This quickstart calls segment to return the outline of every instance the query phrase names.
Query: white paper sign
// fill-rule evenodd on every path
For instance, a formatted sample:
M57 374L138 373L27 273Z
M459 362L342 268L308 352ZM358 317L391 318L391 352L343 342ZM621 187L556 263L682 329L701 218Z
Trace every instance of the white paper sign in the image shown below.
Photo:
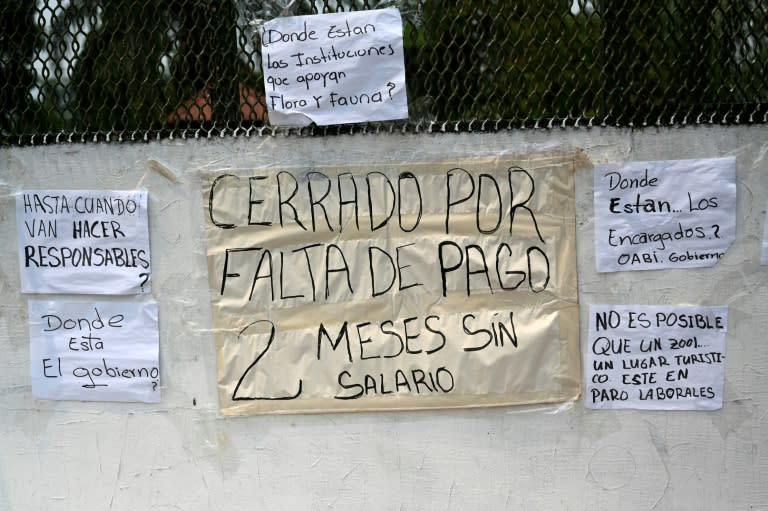
M764 265L768 265L768 207L765 209L767 210L765 218L764 233L762 245L761 264Z
M146 191L82 190L25 190L16 194L16 212L22 293L117 294L151 293L151 275Z
M594 196L596 261L598 272L700 267L707 267L715 265L735 239L736 206L735 157L712 159L654 161L599 165L595 169L595 189Z
M266 22L261 30L262 58L266 96L270 123L274 125L306 125L312 122L323 125L376 121L407 118L408 114L405 80L402 23L399 11L394 8L376 10L279 18Z
M722 407L725 357L725 340L727 329L727 306L713 306L590 305L589 340L584 344L586 365L584 373L586 382L585 404L587 408L600 409L626 408L660 410L714 410Z
M35 398L59 400L160 402L160 380L158 356L158 311L156 302L127 301L57 300L34 300L29 300L29 315L32 391Z

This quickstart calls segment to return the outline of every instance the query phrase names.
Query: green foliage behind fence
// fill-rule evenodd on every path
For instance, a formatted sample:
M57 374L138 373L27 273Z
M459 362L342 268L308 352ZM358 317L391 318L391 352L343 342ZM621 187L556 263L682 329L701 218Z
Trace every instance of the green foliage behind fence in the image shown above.
M52 143L58 141L121 140L272 132L263 100L259 45L253 23L276 16L367 9L396 5L403 13L407 81L411 118L406 122L377 124L374 129L431 130L483 130L592 125L630 126L768 122L768 0L519 0L304 1L272 0L17 0L0 5L0 142L7 144ZM298 130L312 135L368 129L370 125Z

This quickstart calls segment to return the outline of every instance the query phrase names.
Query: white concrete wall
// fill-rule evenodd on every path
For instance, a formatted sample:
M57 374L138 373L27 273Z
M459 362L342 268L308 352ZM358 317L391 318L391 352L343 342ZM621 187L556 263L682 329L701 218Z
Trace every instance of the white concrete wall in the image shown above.
M456 135L362 135L309 139L289 137L170 141L146 144L99 144L0 149L0 500L0 510L501 510L723 510L768 509L768 267L758 266L768 188L768 127L703 127L638 131L587 129ZM586 171L577 176L579 280L583 337L588 303L726 304L730 307L724 409L716 412L589 411L579 402L564 405L454 411L221 418L218 414L214 351L202 225L203 212L198 170L263 165L417 160L560 148L583 148L593 162L737 156L738 222L736 243L714 269L596 274L593 261L592 174ZM163 402L158 405L38 401L31 397L26 296L20 295L13 192L25 188L129 189L144 186L150 191L150 221L155 298L159 301ZM165 175L147 165L154 158L173 173Z

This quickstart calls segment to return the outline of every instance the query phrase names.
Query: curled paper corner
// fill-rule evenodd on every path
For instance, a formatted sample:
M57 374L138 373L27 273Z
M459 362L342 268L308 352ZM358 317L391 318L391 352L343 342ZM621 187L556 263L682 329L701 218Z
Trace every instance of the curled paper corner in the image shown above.
M169 167L157 160L153 159L148 159L146 163L149 169L158 173L173 183L178 183L178 179L176 175Z
M315 122L311 117L300 112L290 111L285 112L275 111L270 111L269 116L270 124L273 126L300 127L307 126Z

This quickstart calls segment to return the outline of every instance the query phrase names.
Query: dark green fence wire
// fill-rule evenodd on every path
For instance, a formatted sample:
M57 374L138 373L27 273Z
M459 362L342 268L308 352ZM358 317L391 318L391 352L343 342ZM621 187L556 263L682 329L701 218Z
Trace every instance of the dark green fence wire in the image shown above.
M279 132L304 135L391 131L416 132L492 131L505 129L605 126L625 127L768 123L768 0L486 0L318 1L294 0L12 0L0 5L0 143L15 145L273 134ZM402 11L410 119L397 122L285 129L270 127L264 101L259 47L255 25L274 16L382 8L396 6Z

